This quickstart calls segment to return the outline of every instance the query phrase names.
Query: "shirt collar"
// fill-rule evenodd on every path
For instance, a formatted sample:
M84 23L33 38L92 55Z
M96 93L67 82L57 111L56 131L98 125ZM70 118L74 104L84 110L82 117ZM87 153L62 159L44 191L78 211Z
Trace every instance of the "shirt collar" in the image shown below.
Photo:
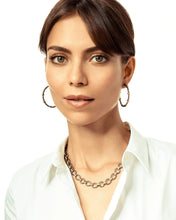
M52 159L52 165L58 168L62 168L65 167L64 155L65 147L66 143L68 138L66 138L59 146L54 155Z
M127 172L129 168L131 160L130 154L134 156L141 164L148 173L149 171L149 165L148 150L147 141L145 137L138 133L132 125L128 123L130 127L131 133L130 139L127 147L123 155L122 162L123 165ZM52 158L51 164L50 165L50 169L51 169L53 165L57 171L64 171L66 168L67 167L64 160L64 151L67 138L59 145L59 146Z
M149 171L149 159L148 146L147 139L141 135L141 134L136 131L134 127L130 124L129 124L131 132L131 134L130 138L129 143L123 155L122 162L122 163L128 172L128 170L129 166L131 157L129 156L132 155L141 163L141 164L148 173Z
M41 183L42 181L44 185L47 184L52 181L57 172L65 171L67 168L67 167L64 160L64 152L65 146L67 139L67 137L65 140L61 142L61 143L57 149L56 151L51 154L51 157L49 157L49 161L42 166L42 170Z

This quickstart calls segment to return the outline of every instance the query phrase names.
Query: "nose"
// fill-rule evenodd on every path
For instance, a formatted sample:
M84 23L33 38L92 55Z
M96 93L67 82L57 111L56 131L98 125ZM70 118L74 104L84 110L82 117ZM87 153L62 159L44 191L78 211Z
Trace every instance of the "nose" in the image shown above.
M69 81L69 85L71 86L80 87L87 86L88 84L88 79L86 74L84 70L83 69L83 65L81 63L77 63L77 65L75 62L74 66L73 64L70 72Z

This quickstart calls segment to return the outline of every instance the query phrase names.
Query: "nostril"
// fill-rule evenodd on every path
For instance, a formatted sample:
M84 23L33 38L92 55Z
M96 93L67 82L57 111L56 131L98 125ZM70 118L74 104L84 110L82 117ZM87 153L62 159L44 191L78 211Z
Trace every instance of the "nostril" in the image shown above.
M82 82L70 82L70 85L73 85L77 87L81 86L85 86L86 84Z
M78 82L78 85L84 85L84 83L82 82Z

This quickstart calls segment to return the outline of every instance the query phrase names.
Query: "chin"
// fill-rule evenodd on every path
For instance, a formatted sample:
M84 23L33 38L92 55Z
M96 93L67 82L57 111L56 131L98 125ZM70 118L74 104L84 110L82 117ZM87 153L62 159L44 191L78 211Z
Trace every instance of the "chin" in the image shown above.
M98 117L94 117L89 115L83 114L82 115L79 111L79 113L74 113L74 115L69 115L69 117L67 117L65 116L68 122L69 123L76 126L84 126L82 127L90 125L96 122L97 120L98 122Z
M109 121L109 117L112 113L113 115L113 109L116 112L116 108L114 108L112 109L109 109L109 111L101 112L103 111L95 112L75 112L65 116L68 122L69 123L73 125L80 126L85 126L92 125L96 123L100 122L100 123L104 121L106 123L107 118Z

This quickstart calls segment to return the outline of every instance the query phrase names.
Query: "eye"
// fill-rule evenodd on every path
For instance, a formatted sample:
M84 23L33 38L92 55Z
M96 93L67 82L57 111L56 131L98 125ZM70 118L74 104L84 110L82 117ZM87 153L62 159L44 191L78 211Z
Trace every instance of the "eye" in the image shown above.
M107 61L109 59L105 56L101 55L96 55L92 57L91 61L95 62L96 63L103 63Z
M66 58L63 56L52 56L54 57L50 57L50 59L53 63L60 64L64 64L66 62Z

